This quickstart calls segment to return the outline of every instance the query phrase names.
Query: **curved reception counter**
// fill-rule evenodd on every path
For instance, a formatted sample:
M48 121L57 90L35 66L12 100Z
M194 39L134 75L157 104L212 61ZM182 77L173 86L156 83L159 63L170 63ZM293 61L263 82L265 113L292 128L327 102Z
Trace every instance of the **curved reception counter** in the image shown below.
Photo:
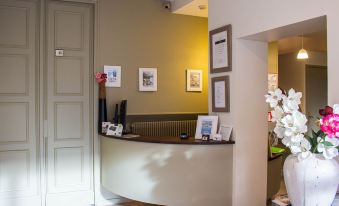
M208 205L219 206L232 205L233 148L234 142L199 141L192 138L186 140L182 140L178 137L148 137L124 138L105 136L101 136L101 166L102 184L105 188L114 193L123 197L143 202L171 206L204 206Z

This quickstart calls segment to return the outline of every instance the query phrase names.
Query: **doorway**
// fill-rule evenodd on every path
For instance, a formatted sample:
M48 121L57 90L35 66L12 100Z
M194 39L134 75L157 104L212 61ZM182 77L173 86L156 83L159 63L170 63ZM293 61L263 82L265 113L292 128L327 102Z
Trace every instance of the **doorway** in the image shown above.
M87 205L94 203L93 174L93 122L93 95L92 91L93 55L93 8L91 4L60 1L12 1L0 0L0 126L0 205L26 205L31 206L44 205L48 206L59 205ZM39 23L46 21L46 27Z

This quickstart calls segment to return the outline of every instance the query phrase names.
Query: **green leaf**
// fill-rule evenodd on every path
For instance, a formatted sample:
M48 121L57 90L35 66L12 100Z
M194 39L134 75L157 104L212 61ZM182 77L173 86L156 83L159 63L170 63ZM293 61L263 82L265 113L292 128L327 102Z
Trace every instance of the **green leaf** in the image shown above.
M330 147L334 146L331 142L325 141L322 143L326 146Z

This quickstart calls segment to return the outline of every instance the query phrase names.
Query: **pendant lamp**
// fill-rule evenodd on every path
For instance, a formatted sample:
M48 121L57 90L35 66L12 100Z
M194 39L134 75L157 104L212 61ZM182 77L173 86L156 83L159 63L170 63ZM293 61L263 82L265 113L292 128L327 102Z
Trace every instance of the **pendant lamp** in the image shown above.
M302 47L299 51L297 57L297 59L308 59L308 55L307 51L303 48L303 34L301 39L302 41Z

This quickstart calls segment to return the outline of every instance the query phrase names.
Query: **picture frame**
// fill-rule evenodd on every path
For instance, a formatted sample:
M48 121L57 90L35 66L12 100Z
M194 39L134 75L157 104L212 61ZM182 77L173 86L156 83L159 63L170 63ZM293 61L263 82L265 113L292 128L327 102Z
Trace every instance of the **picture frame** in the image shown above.
M232 28L231 24L224 26L210 31L209 33L210 65L210 73L216 73L232 71Z
M274 92L278 87L278 74L268 74L268 91Z
M139 68L139 91L157 91L157 68Z
M229 141L231 138L231 136L233 128L231 125L225 125L221 124L219 128L219 133L222 137L222 140L227 141Z
M201 70L187 69L186 72L186 90L189 91L196 91L201 92L202 90L203 78L202 80L203 71Z
M106 135L112 136L116 136L121 137L122 135L123 129L123 125L121 124L109 124L108 128L107 126L107 131Z
M195 138L201 140L203 136L209 135L210 136L210 140L217 132L218 120L218 116L211 116L199 115L198 117L196 129Z
M212 85L211 83L212 91L212 112L230 112L230 83L229 76L223 76L219 77L215 77L211 79Z
M107 130L109 126L111 123L112 122L102 122L102 131L100 131L104 134L108 133L107 132Z
M104 65L104 72L107 76L107 79L105 85L107 87L121 87L121 66L114 66Z

